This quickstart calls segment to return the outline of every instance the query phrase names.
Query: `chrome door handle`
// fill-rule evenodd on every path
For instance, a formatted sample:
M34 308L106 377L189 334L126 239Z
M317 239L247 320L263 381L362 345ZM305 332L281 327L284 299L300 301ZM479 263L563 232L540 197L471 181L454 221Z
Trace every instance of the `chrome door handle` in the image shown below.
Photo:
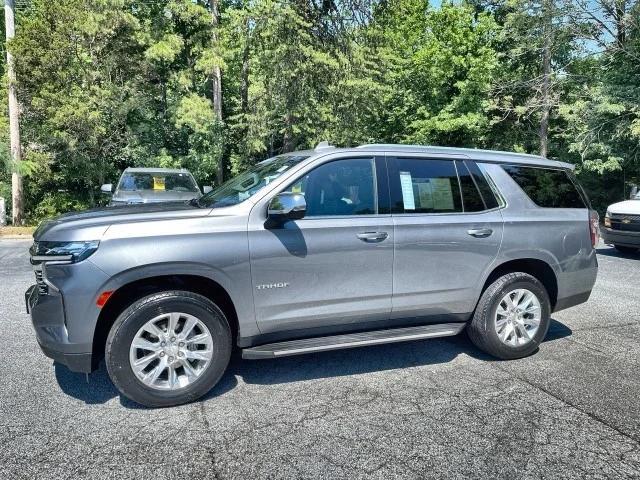
M356 234L357 238L363 241L368 242L379 242L385 240L388 236L388 232L364 232L362 233Z
M488 228L484 228L486 229L470 229L466 232L470 235L478 238L482 238L489 237L493 232L493 230Z

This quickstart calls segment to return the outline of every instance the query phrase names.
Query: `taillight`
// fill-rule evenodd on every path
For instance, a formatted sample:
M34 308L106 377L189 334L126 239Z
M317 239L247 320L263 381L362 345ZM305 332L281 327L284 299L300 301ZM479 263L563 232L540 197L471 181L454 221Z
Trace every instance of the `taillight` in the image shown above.
M592 247L595 248L598 242L599 238L599 216L597 212L591 209L590 214L590 218L589 223L591 239Z

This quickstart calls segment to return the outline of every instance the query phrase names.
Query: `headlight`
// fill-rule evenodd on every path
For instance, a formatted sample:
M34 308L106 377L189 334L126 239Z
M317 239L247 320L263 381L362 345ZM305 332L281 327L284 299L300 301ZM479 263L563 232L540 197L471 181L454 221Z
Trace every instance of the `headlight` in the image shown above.
M606 213L604 221L604 226L610 228L611 226L610 212L608 211L606 211Z
M100 241L53 242L47 241L34 242L30 250L32 262L37 263L44 261L54 261L74 263L79 262L87 258L97 250Z

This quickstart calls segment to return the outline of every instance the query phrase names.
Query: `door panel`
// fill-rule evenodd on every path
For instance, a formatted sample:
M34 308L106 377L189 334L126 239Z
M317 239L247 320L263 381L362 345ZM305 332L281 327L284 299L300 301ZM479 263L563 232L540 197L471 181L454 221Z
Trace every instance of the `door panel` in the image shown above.
M380 217L369 217L318 219L304 219L287 223L281 229L249 231L249 240L256 315L259 329L264 333L287 329L310 328L347 323L388 319L391 311L393 248L393 224L390 216ZM357 236L366 232L384 232L388 236L383 240L364 241Z
M473 312L480 281L496 256L501 242L503 225L500 212L495 210L483 213L439 215L394 216L396 237L395 242L393 317L452 314ZM491 230L491 236L472 236L468 230Z
M275 228L265 228L266 210L263 206L256 206L258 219L249 223L249 242L254 300L258 325L262 334L291 329L302 329L352 324L389 319L391 310L393 251L394 240L393 221L388 212L388 185L384 158L363 157L359 158L339 159L317 165L283 190L304 193L307 206L307 215L301 220L289 221Z
M456 162L452 159L430 159L413 156L403 158L389 157L389 167L395 238L392 318L468 314L474 309L482 279L496 257L502 241L503 223L499 209L487 209L487 203L476 186L479 179L473 179L463 162Z

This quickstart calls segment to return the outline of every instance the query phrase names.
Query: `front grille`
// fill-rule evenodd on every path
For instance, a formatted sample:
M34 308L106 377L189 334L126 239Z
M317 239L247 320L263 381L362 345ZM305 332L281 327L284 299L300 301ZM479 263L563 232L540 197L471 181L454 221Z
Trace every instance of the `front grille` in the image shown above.
M611 228L614 230L623 231L640 232L640 215L612 215L610 219L611 223Z
M48 286L44 280L43 271L40 269L36 269L34 270L39 293L42 295L47 295L48 293Z

